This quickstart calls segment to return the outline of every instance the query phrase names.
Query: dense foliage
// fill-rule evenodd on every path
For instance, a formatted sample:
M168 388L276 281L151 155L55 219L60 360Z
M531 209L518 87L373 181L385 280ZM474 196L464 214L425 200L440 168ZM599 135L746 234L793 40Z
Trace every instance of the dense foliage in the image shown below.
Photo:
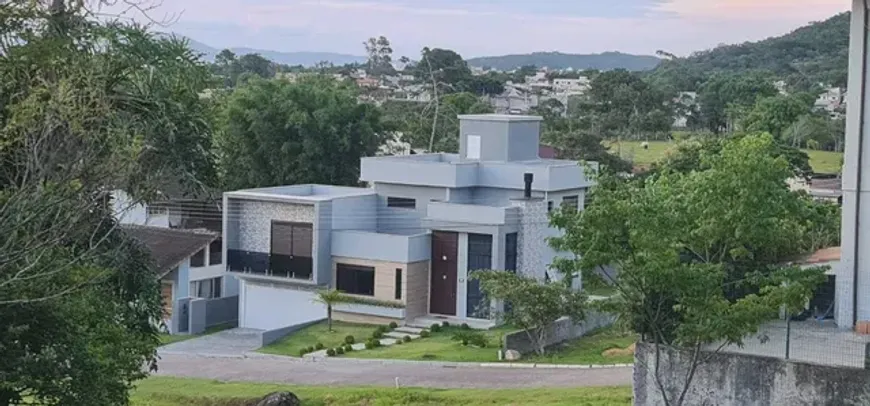
M218 137L219 158L223 168L224 187L228 190L270 186L312 183L340 185L358 185L360 156L373 156L381 142L383 131L381 112L375 105L358 103L356 89L329 77L310 75L302 77L295 83L282 80L254 79L237 88L222 104L221 125Z
M140 198L151 198L169 188L199 189L214 179L209 113L198 94L208 85L208 72L182 41L169 37L156 37L139 26L90 19L85 2L57 0L47 6L40 2L6 2L0 9L0 199L0 405L27 402L41 404L80 405L125 404L132 384L144 376L143 366L154 365L158 339L156 322L162 319L158 279L143 248L118 228L109 205L112 190L121 188Z
M685 347L697 354L703 345L716 342L741 343L764 322L774 317L783 305L792 312L800 309L823 278L822 269L781 265L795 256L807 251L819 213L808 197L790 191L786 181L794 174L789 162L777 152L779 146L768 133L730 139L715 149L699 151L700 168L687 172L666 169L648 177L628 180L618 177L603 176L591 193L591 204L579 213L564 211L553 215L553 224L564 230L564 235L552 240L555 248L577 254L580 261L560 260L554 265L565 275L583 274L584 278L601 278L600 267L612 266L618 268L618 278L612 282L619 292L603 306L620 314L647 342ZM681 405L684 392L669 400L669 404ZM685 390L692 382L689 375Z
M827 20L802 27L786 35L755 42L749 42L741 44L720 46L707 51L697 52L686 58L676 58L665 61L651 74L654 82L683 91L695 91L706 78L719 73L742 74L761 70L782 78L795 90L809 90L820 83L842 87L846 87L850 13L841 13Z
M640 71L653 69L660 63L660 59L654 56L640 55L634 55L617 52L606 52L599 54L569 54L557 52L535 52L528 54L520 54L472 58L468 60L470 65L480 67L488 67L499 70L508 71L525 66L545 66L552 69L563 69L572 68L576 70L591 69L603 70L624 69L632 71Z

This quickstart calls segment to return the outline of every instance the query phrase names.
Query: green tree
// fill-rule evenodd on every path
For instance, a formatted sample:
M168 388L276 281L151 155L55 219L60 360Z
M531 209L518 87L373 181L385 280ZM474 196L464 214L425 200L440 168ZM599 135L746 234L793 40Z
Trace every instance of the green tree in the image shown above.
M586 109L580 110L584 114L591 114L592 130L607 136L630 136L634 138L641 138L669 132L673 119L673 111L663 93L653 88L636 74L623 70L616 70L601 73L591 83L589 93L589 102Z
M472 75L470 69L467 64L458 53L448 49L435 48L431 49L426 46L421 52L421 62L417 63L414 70L414 74L418 81L425 83L437 82L437 91L440 93L449 93L462 91L466 83L471 79Z
M616 266L619 276L612 281L619 293L601 305L630 322L643 340L655 346L673 346L690 350L694 359L682 391L673 395L665 391L656 365L642 366L653 369L662 395L670 405L681 405L692 382L694 372L706 357L701 350L710 344L740 344L762 324L774 317L782 306L792 312L800 309L823 278L823 269L781 265L790 258L804 252L804 246L794 242L807 240L806 215L806 196L790 191L786 183L792 172L787 161L776 154L777 145L771 135L755 135L730 140L717 152L702 152L701 160L707 169L689 172L666 171L644 179L627 180L605 176L591 192L593 204L580 212L557 212L551 221L565 233L551 241L555 249L576 254L578 261L561 260L553 265L562 273L572 276L581 273L585 279L602 278L596 270L604 266Z
M548 340L548 326L562 317L569 317L577 324L585 318L586 297L583 293L573 289L564 283L554 281L544 282L510 272L477 270L471 276L479 280L481 290L488 299L495 299L510 303L509 310L495 315L506 323L524 330L539 356L545 353Z
M778 92L773 85L773 81L769 76L759 73L749 73L740 75L732 74L723 74L715 75L701 85L698 97L700 107L700 117L705 127L716 134L734 128L734 124L742 117L742 113L736 114L734 113L749 110L759 98L774 97Z
M390 75L396 73L392 63L392 56L393 50L389 40L383 36L376 38L369 38L364 44L368 58L366 65L366 70L369 75L375 76Z
M358 102L355 89L330 77L312 75L303 77L295 83L279 80L255 79L236 89L227 99L222 108L222 127L218 139L218 148L225 188L230 190L257 187L307 183L319 183L341 185L358 185L360 157L373 155L380 144L384 129L380 110L375 106Z
M0 151L0 299L0 404L34 403L38 404L89 405L125 404L134 382L146 376L143 366L156 364L157 320L161 319L159 284L150 259L140 245L117 228L109 203L112 191L121 188L144 200L171 186L199 187L211 174L209 113L198 95L208 84L208 71L182 40L155 35L138 26L92 19L85 2L56 0L46 7L45 2L6 2L0 10Z
M812 100L808 100L806 96L799 94L787 96L779 95L760 99L746 117L743 122L743 127L749 131L762 131L771 133L778 139L782 139L783 133L803 116L809 114L812 108Z
M332 332L333 319L332 317L334 305L347 302L347 297L339 291L335 289L327 289L318 291L314 301L326 306L327 314L328 332Z
M467 92L447 94L418 110L418 114L414 115L412 110L408 111L412 114L407 117L400 127L405 135L405 140L416 148L423 148L433 152L448 152L453 153L458 152L459 128L459 122L458 115L471 114L484 114L493 112L492 106L475 95Z

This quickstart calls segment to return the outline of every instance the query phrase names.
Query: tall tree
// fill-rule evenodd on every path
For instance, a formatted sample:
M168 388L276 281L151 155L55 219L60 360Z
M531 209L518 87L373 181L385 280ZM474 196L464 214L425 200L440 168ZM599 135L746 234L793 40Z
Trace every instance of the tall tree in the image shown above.
M665 390L656 365L640 366L652 369L666 405L681 405L692 383L694 370L705 360L704 347L711 343L740 344L783 306L791 312L800 309L823 278L823 269L781 265L789 258L804 251L806 247L794 242L808 240L806 197L789 190L786 181L792 174L786 159L776 156L776 144L769 134L738 138L727 142L718 153L702 153L701 161L708 163L706 170L688 172L666 171L645 179L627 180L606 176L592 192L592 204L580 213L562 212L554 214L553 224L564 230L564 235L551 240L555 248L576 253L578 261L561 260L555 264L559 271L569 275L583 274L584 278L601 278L600 266L616 266L619 276L612 281L619 292L604 305L629 321L644 340L656 346L675 346L690 351L693 360L681 392L673 395Z
M741 112L751 109L758 99L775 96L777 92L770 77L760 73L752 73L740 75L726 74L715 75L702 85L699 92L699 103L701 107L701 120L709 130L718 133L734 128L734 124L743 117Z
M742 125L747 131L763 131L771 133L778 139L782 139L784 131L798 121L800 117L811 113L813 98L802 94L796 94L792 95L781 95L760 99L744 119Z
M593 114L593 131L610 136L641 138L668 133L673 120L673 111L665 94L652 87L636 74L623 70L615 70L602 73L591 82L588 109L583 110L584 114Z
M390 75L396 73L392 63L392 56L393 50L389 40L383 36L376 38L369 38L364 44L368 57L366 68L368 74L374 76Z
M141 27L89 18L88 2L55 0L47 7L44 2L6 2L0 9L0 159L0 353L0 404L26 403L72 405L124 404L135 381L144 377L143 365L154 365L158 331L153 321L161 318L158 278L144 249L117 228L108 203L112 189L123 188L139 198L151 198L165 186L164 180L195 187L211 175L209 117L198 95L207 86L208 72L182 40L154 36Z
M222 108L222 128L218 136L218 147L225 189L235 189L305 183L320 183L342 185L356 185L359 180L360 157L373 155L380 144L383 128L379 107L358 102L356 89L329 77L312 75L300 78L296 83L278 80L255 79L236 89Z

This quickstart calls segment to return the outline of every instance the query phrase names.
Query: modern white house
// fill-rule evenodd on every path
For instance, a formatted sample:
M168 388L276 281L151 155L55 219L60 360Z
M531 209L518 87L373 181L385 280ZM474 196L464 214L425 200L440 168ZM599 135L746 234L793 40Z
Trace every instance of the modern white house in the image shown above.
M582 210L586 192L594 183L586 175L586 169L574 161L538 158L541 117L497 115L460 115L460 152L362 158L361 178L369 188L320 185L295 185L235 191L224 193L223 242L228 273L239 279L239 326L244 328L277 330L325 318L325 308L314 300L316 290L330 286L355 299L336 308L335 319L350 321L410 323L418 319L441 318L488 324L492 309L503 304L482 300L482 292L470 273L480 268L516 272L543 280L557 277L547 267L558 254L548 246L546 238L558 232L549 226L547 212L559 206Z

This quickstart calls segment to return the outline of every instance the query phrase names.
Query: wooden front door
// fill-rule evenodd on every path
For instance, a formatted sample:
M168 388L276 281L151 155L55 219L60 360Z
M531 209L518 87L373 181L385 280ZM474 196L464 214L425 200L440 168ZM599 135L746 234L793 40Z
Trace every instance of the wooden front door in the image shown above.
M430 313L446 315L456 315L457 267L458 241L458 233L435 231L432 235L430 297Z

